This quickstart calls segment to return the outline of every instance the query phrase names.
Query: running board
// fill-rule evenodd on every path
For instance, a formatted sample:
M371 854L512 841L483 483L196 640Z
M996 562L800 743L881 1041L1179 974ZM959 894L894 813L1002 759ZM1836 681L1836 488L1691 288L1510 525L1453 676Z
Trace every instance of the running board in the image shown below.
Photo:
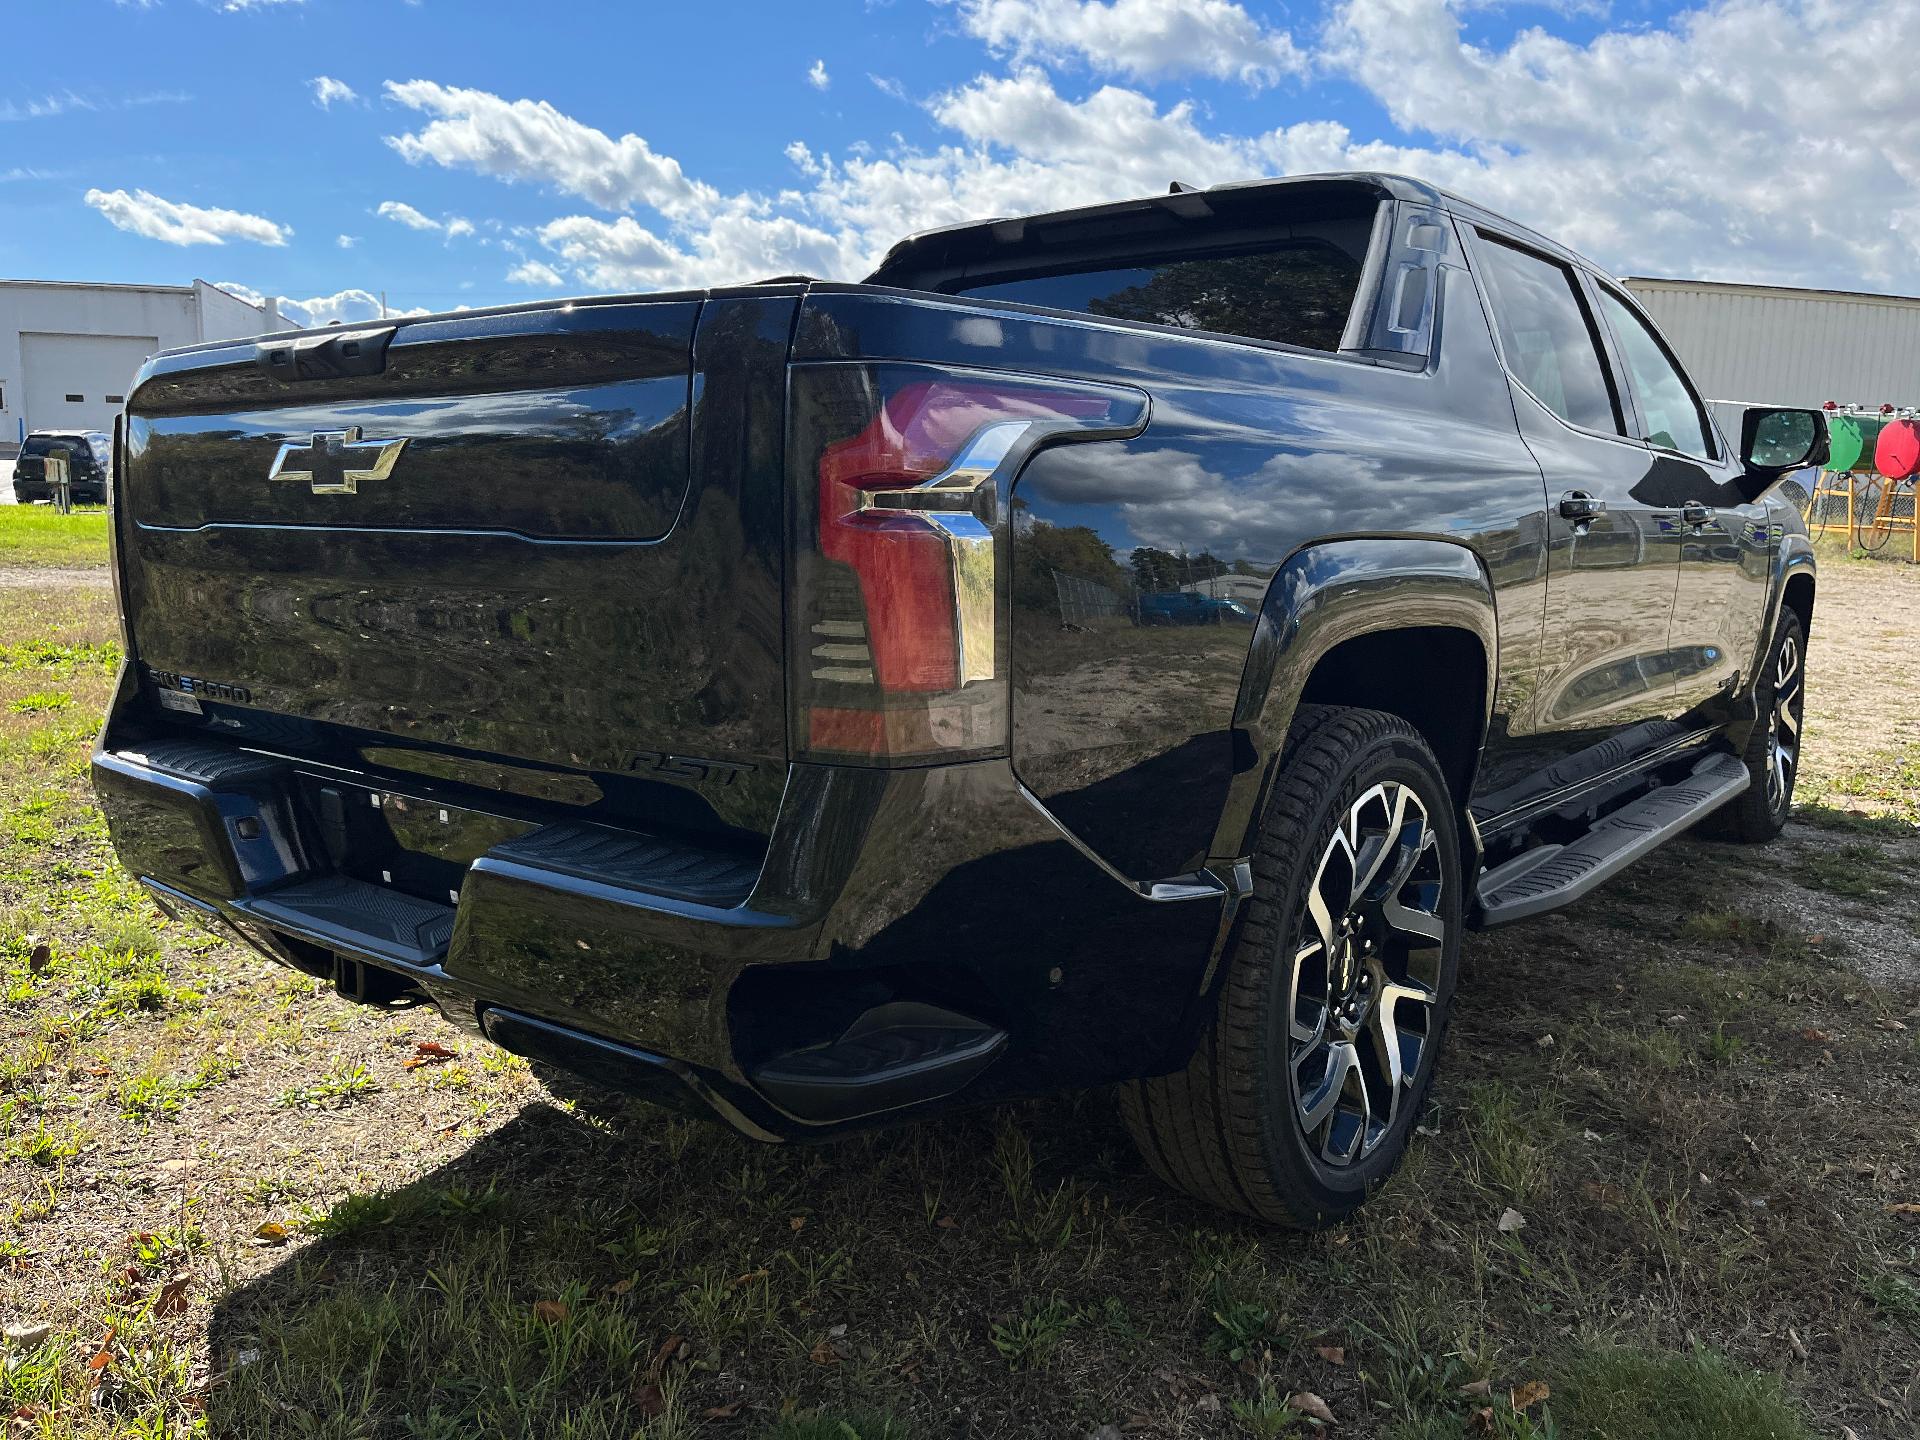
M1490 928L1537 916L1578 899L1638 859L1741 794L1752 781L1743 760L1731 755L1716 755L1703 760L1685 780L1659 788L1596 823L1580 840L1567 845L1541 845L1484 874L1477 885L1478 928Z

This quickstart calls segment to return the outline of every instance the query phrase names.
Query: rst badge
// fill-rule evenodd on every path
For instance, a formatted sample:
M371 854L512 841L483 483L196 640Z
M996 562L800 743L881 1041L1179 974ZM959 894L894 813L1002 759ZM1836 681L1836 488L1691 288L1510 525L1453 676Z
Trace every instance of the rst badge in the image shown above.
M407 442L405 438L364 440L360 426L340 431L314 432L309 442L281 444L268 477L270 481L307 482L315 494L356 494L359 482L387 479Z

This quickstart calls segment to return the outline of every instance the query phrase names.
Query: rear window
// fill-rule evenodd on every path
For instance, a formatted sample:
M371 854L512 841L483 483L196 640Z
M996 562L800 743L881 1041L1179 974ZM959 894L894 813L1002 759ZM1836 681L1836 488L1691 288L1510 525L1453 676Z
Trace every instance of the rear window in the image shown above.
M955 293L1082 312L1102 317L1206 331L1324 351L1337 351L1355 298L1371 234L1371 220L1340 220L1292 227L1288 240L1236 252L954 286Z
M86 441L79 437L51 436L29 436L23 445L21 452L22 457L43 456L55 454L76 458L86 456L88 452Z

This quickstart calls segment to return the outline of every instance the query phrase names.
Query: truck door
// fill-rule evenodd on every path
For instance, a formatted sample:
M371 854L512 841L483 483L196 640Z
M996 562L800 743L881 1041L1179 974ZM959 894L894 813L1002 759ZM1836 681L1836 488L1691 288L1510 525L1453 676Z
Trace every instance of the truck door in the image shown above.
M1546 628L1534 710L1536 765L1510 792L1487 800L1502 814L1513 814L1531 802L1605 773L1671 741L1680 731L1669 634L1683 540L1677 504L1663 507L1644 488L1650 452L1629 430L1629 412L1583 284L1572 266L1481 228L1470 256L1490 307L1521 433L1543 471L1547 492L1549 539Z
M1743 468L1663 339L1630 299L1611 286L1590 277L1599 315L1612 335L1627 383L1630 429L1649 449L1649 469L1641 488L1649 502L1678 510L1680 543L1678 590L1669 637L1679 706L1703 724L1720 724L1758 652L1775 543L1765 506L1749 501L1741 488Z

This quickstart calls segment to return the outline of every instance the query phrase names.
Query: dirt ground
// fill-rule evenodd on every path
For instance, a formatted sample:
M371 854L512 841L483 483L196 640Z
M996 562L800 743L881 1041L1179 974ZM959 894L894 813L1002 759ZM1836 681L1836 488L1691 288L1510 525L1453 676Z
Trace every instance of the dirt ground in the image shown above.
M1824 562L1809 661L1809 719L1798 814L1782 841L1762 850L1683 839L1565 912L1468 940L1454 1032L1414 1154L1355 1222L1314 1237L1272 1232L1197 1206L1155 1185L1099 1093L956 1117L815 1148L754 1146L719 1129L538 1077L433 1015L347 1007L318 984L160 918L113 864L84 776L118 635L100 575L0 587L0 1326L0 1423L37 1437L776 1437L780 1440L902 1440L911 1436L1279 1437L1318 1431L1309 1394L1352 1436L1749 1440L1761 1436L1912 1440L1920 1419L1920 571L1834 557Z

